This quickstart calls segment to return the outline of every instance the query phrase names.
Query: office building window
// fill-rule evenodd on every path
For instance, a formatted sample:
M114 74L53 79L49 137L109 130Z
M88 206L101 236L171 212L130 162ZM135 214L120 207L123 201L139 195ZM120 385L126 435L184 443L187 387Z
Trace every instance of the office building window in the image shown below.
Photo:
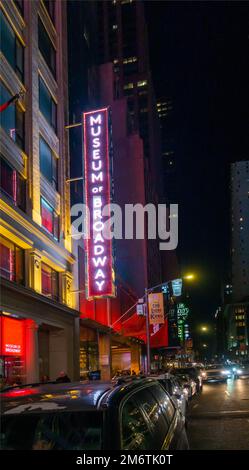
M0 274L3 278L22 284L24 283L24 250L13 243L4 237L0 236Z
M14 2L18 9L21 14L23 15L24 9L24 4L23 0L14 0Z
M58 292L59 291L58 286L58 272L57 272L47 265L43 263L41 263L42 285L42 294L54 300L58 300L59 299Z
M59 220L58 216L53 208L42 198L41 199L41 213L42 225L57 241L59 238Z
M1 126L10 137L11 139L15 141L18 146L23 149L24 147L24 114L17 102L9 105L1 114ZM3 103L7 102L11 97L11 95L3 84L4 83L0 82L0 102Z
M18 76L21 81L23 81L24 75L24 48L14 32L10 24L5 16L1 10L0 12L1 36L0 38L1 50L3 54L7 60Z
M38 18L38 43L39 49L45 61L53 75L55 76L56 72L56 53L54 47L44 26L40 18Z
M54 22L55 18L55 0L44 0L44 2L43 2L46 9L52 21Z
M40 168L41 172L52 185L57 191L57 159L53 153L51 149L42 137L40 137L39 149L40 157Z
M0 156L0 176L1 192L8 196L16 206L25 211L26 201L26 182L24 178L17 172L17 170L12 167Z
M48 122L54 130L56 132L57 109L57 108L56 104L51 95L43 80L39 76L39 106L40 110Z

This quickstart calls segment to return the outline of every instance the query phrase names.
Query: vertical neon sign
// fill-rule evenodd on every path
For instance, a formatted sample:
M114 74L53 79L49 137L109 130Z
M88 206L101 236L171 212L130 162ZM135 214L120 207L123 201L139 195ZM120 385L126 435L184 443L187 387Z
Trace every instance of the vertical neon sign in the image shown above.
M87 225L88 233L86 256L87 286L87 298L114 296L114 290L112 270L112 240L106 239L103 235L104 224L108 217L103 215L103 207L111 203L110 175L109 122L109 115L108 108L101 109L83 113L84 153L85 203L88 209Z

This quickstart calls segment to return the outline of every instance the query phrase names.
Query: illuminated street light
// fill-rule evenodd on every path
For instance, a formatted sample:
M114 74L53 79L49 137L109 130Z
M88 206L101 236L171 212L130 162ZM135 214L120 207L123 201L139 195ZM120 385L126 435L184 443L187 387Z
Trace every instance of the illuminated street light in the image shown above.
M205 332L209 330L208 329L206 326L202 326L201 329L201 331Z
M183 279L187 280L191 280L190 281L195 279L196 278L195 274L191 273L186 274L183 278Z
M203 348L207 348L207 344L203 344Z

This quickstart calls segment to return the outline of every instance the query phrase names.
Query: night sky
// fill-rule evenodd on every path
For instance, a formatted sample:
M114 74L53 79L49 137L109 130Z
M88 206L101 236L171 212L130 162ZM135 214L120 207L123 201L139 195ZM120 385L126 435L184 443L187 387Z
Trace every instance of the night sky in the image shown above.
M249 2L180 2L154 1L146 3L146 10L150 45L152 74L157 97L165 96L173 98L174 111L171 117L170 128L175 141L176 165L176 180L180 217L178 258L183 272L193 270L199 274L199 279L191 288L191 295L195 314L202 322L211 319L220 301L220 283L229 269L230 214L229 209L229 163L249 156L248 148L249 142Z

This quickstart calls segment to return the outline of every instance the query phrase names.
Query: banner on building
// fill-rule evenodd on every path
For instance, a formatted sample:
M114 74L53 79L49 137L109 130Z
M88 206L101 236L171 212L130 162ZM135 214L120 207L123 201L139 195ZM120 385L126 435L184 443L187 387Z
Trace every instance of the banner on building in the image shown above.
M24 353L24 330L23 321L0 315L0 332L1 336L0 353L1 356L22 356Z
M109 141L110 137L109 126L109 112L108 108L105 108L83 113L83 130L84 154L85 202L87 209L86 223L87 227L86 254L86 295L88 299L102 297L114 296L115 292L114 283L113 257L112 248L112 238L105 235L105 223L110 217L110 213L104 213L104 208L111 203L111 196L110 155L111 147Z
M148 295L149 318L149 323L152 324L163 324L164 322L164 306L163 293L152 293Z

